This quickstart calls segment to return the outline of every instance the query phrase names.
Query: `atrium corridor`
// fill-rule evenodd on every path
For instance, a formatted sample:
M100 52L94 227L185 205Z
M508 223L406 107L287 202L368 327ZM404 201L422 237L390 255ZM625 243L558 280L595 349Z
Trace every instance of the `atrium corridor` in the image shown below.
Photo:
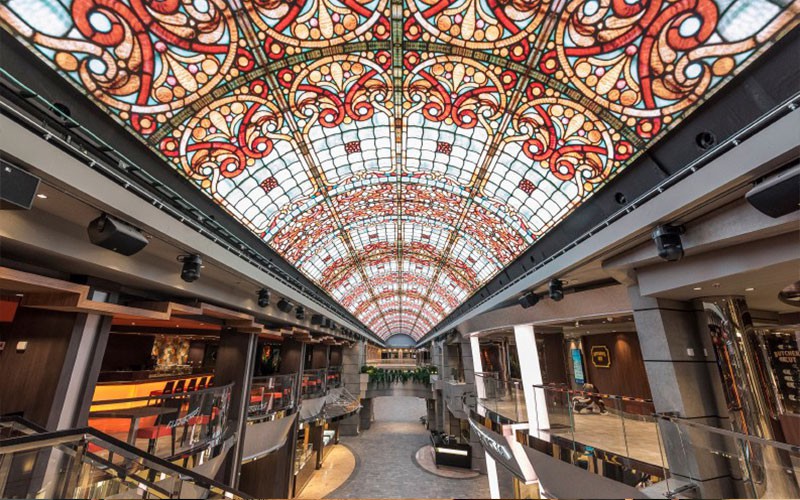
M425 414L425 403L422 399L410 397L381 397L374 400L374 421L370 429L362 432L359 437L345 437L340 441L356 455L356 468L352 475L342 486L325 496L329 498L489 498L488 483L485 476L468 479L453 479L436 476L422 469L415 461L414 456L419 449L429 443L429 434L418 418Z

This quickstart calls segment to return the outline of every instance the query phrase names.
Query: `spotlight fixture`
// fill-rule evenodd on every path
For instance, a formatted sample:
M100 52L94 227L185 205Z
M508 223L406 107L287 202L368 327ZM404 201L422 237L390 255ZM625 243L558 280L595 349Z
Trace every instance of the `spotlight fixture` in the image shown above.
M533 291L529 291L517 300L521 307L525 309L529 308L537 304L539 300L539 297Z
M655 242L657 247L659 257L665 260L672 262L678 261L683 257L684 253L680 235L685 232L684 226L677 226L669 224L659 225L650 235Z
M564 298L563 283L561 280L553 278L550 282L548 287L549 289L549 295L550 299L557 302Z
M301 320L305 319L305 311L303 307L301 306L297 306L295 310L295 315L296 319Z
M291 311L292 311L293 307L294 307L289 301L284 298L282 298L278 301L277 305L278 309L282 312L287 313Z
M263 308L269 306L270 302L270 292L268 288L263 288L258 291L258 298L257 302L259 306Z
M324 321L324 317L320 314L313 314L311 317L311 324L316 326L320 326L322 325Z
M190 283L196 281L200 276L200 272L202 264L202 259L200 255L196 254L187 254L178 256L177 261L184 263L181 272L181 278L182 280Z

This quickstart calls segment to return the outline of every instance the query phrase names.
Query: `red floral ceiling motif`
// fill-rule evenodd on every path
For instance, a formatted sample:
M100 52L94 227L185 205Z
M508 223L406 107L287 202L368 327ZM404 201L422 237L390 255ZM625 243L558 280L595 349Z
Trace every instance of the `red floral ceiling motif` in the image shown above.
M549 0L309 0L300 2L281 0L6 0L0 4L2 25L178 171L384 338L399 333L420 337L611 179L795 24L800 2L688 0L575 0L555 3Z

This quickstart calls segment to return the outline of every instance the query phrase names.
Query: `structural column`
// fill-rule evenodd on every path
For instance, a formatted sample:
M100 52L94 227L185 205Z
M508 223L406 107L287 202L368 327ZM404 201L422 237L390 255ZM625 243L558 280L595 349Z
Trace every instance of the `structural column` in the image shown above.
M360 368L362 364L362 360L365 347L363 340L350 347L343 347L342 352L342 386L354 396L360 399L367 387L361 387L361 379ZM339 423L339 434L345 436L354 436L359 434L360 428L360 415L356 414L346 418ZM367 412L367 408L362 408L361 413Z
M243 445L245 436L252 378L257 342L258 338L256 334L240 333L232 329L224 329L220 337L215 372L215 386L223 386L233 382L230 404L229 420L237 433L237 439L224 468L224 481L234 487L238 487Z
M534 388L534 385L542 385L543 381L533 325L514 325L514 333L518 354L528 422L532 431L544 429L549 429L549 421L544 390Z
M689 303L640 296L638 285L629 287L629 295L642 353L656 412L673 414L700 423L717 427L727 427L726 421L728 417L710 337L702 325L703 312ZM700 491L695 492L698 496L713 498L728 497L736 493L736 485L726 464L713 458L703 447L710 445L710 436L692 432L691 440L671 423L659 422L662 441L672 478L696 484ZM673 489L682 485L675 483L669 487Z
M0 356L0 398L3 413L21 412L24 417L50 430L68 429L87 425L89 410L106 347L111 324L111 317L92 314L63 312L20 307L16 314L14 322L8 325L0 338L7 344ZM104 297L95 292L91 299L103 301ZM16 348L25 344L24 350Z

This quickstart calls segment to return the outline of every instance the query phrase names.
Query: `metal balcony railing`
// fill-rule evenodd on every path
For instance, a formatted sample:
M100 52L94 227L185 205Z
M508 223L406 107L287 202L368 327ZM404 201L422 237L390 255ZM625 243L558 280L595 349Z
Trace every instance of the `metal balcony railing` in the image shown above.
M93 401L89 418L89 426L116 437L139 449L163 458L198 454L216 445L229 428L228 415L233 384L171 394L153 394L143 397Z
M478 404L491 411L516 422L527 422L527 412L525 404L524 392L521 381L516 379L502 380L497 372L475 372L475 379L476 391Z
M285 374L260 377L252 379L248 412L248 420L258 420L282 412L287 412L296 407L296 374Z
M0 440L0 497L5 498L227 498L231 499L246 498L243 494L201 474L156 457L113 437L91 428L80 428L61 431L30 434ZM225 455L209 456L196 468L213 476ZM229 449L230 436L220 448Z

